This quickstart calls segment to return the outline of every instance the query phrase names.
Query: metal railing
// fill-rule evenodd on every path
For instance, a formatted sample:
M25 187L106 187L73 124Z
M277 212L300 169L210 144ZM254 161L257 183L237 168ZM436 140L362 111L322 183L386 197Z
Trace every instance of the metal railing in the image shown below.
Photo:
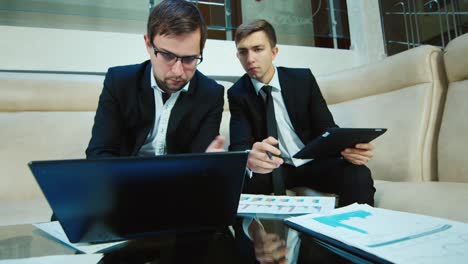
M388 10L384 12L382 18L385 24L385 19L389 16L402 16L406 41L391 39L387 38L387 43L390 44L405 45L407 49L422 45L424 42L421 37L421 27L427 26L421 21L421 17L432 16L437 16L438 24L437 32L434 32L435 36L440 35L440 47L443 49L450 40L463 34L463 24L461 21L460 16L468 15L468 10L460 10L460 4L459 0L424 0L420 1L414 0L403 0L398 2L397 2ZM380 0L380 4L382 7L382 2L387 0Z
M317 7L313 10L311 19L313 19L320 11L324 9L328 11L329 17L329 22L330 32L327 36L316 34L311 34L314 36L331 38L333 43L333 48L338 49L338 39L343 38L342 29L340 28L341 24L341 15L336 13L340 12L339 7L335 8L336 3L339 3L334 0L316 0ZM235 29L232 24L232 19L231 0L224 0L224 2L216 2L196 0L185 0L200 5L204 5L211 6L224 7L224 19L225 23L224 26L216 25L208 25L208 29L211 30L226 31L226 40L233 40L233 33ZM161 1L149 0L149 6L150 10L157 4ZM328 2L328 8L325 8L325 4L323 2Z

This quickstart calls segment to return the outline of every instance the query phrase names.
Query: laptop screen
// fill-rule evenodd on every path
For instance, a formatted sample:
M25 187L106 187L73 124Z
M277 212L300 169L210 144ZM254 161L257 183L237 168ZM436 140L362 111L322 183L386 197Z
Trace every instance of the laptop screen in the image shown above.
M214 153L169 155L153 157L110 158L91 160L74 160L32 161L29 165L48 202L71 242L101 242L135 238L166 233L177 233L218 229L234 223L243 182L248 152L222 152Z

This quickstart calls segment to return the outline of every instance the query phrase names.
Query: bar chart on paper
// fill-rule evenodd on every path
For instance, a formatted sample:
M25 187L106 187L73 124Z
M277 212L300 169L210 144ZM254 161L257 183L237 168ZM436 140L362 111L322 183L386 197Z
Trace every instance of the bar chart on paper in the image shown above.
M335 197L313 197L291 196L276 196L264 195L242 194L239 202L238 211L238 216L256 216L262 218L275 218L288 217L293 215L297 215L326 212L335 208Z
M354 204L343 208L337 209L323 215L305 215L285 220L317 233L321 234L395 263L468 263L468 224L432 217L388 210L376 208L365 205Z

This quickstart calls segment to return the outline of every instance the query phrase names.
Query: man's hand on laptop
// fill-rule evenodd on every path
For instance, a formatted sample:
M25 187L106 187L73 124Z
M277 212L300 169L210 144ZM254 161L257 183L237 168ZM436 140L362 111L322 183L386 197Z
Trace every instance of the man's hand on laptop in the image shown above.
M207 148L205 152L223 152L225 151L224 146L225 139L224 136L218 135L210 144Z
M355 146L355 148L348 148L342 151L341 153L342 157L351 163L358 165L363 165L370 161L373 157L374 153L373 154L374 147L372 144L368 143L360 143Z
M275 138L269 137L260 142L254 143L248 157L247 167L252 171L256 173L266 174L271 172L275 169L279 167L284 162L282 158L279 157L281 153L279 149L277 148L278 142Z

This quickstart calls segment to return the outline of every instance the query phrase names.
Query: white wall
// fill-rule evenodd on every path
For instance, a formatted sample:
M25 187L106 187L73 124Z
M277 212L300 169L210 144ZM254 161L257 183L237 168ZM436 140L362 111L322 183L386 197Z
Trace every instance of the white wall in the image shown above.
M0 69L17 70L40 70L63 71L72 71L105 72L109 66L116 65L134 63L145 60L147 57L142 35L133 34L71 30L39 28L22 27L0 26L0 33L2 40L0 43Z
M314 46L315 42L314 35L314 28L312 14L311 0L296 0L292 1L276 0L261 1L243 0L241 1L242 17L242 21L251 21L254 19L264 19L271 23L275 29L277 37L279 43L300 45L307 46ZM314 7L314 12L317 8L319 7Z
M380 15L379 3L375 0L347 0L348 14L350 28L351 46L352 50L356 51L356 59L355 64L360 65L367 64L381 60L386 57Z
M94 72L106 72L110 66L140 63L148 58L144 45L142 34L103 32L8 26L0 26L0 70L34 70L57 71ZM385 57L378 2L374 0L347 0L352 48L348 50L331 49L299 46L279 45L279 53L274 64L281 66L310 68L317 75L322 75L381 60ZM207 75L216 76L239 76L243 74L243 70L239 64L235 54L236 50L233 41L208 40L206 46L204 54L205 60L198 68Z
M2 38L0 45L0 70L35 70L58 71L105 72L110 66L140 63L148 58L144 44L142 35L136 34L101 32L23 27L0 26L0 34ZM279 45L280 51L275 63L282 66L311 68L314 73L318 75L328 73L355 66L355 52L348 50L339 50L297 46ZM243 74L243 70L237 60L234 41L208 40L206 46L204 54L205 58L199 69L207 75L224 76L239 76Z

